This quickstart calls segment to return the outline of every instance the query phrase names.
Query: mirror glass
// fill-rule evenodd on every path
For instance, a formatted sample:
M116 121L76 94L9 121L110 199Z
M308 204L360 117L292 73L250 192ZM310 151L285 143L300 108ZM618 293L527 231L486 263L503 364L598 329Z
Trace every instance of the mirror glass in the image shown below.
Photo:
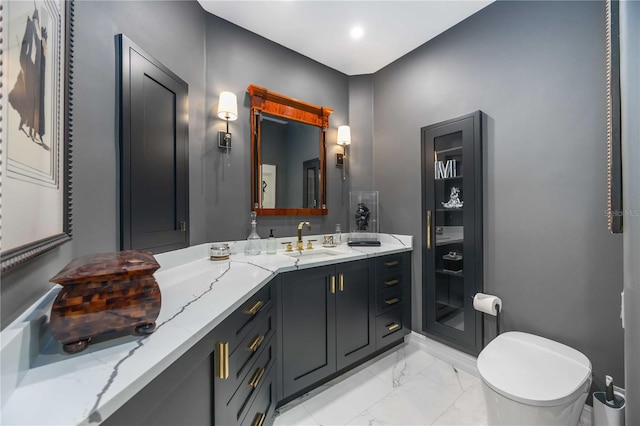
M320 154L321 128L307 124L262 113L260 117L260 142L261 208L319 208Z

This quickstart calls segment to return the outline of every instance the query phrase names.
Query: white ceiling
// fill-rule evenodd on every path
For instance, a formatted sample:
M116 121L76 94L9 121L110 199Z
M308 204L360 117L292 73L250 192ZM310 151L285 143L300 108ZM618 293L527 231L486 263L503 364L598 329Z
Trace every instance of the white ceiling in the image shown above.
M361 0L341 1L319 0L280 0L244 1L198 0L205 10L215 15L348 75L370 74L375 72L409 52L488 5L494 0L425 0L403 1L380 0L376 1ZM359 39L350 38L350 30L357 25L363 27L364 35Z

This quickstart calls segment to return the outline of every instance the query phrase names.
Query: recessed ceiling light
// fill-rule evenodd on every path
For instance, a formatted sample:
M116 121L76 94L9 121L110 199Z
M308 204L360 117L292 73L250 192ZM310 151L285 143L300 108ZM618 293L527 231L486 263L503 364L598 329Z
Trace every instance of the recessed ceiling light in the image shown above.
M364 33L364 31L362 27L361 27L358 26L351 29L350 34L352 38L357 39L362 37Z

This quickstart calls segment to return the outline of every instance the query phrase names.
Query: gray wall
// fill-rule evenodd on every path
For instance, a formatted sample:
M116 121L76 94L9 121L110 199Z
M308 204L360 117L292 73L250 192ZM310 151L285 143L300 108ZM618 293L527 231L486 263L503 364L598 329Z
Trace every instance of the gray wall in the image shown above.
M195 1L91 1L79 0L76 7L74 112L73 201L73 240L14 272L2 276L1 318L3 328L53 285L48 281L73 258L92 253L119 250L118 140L116 129L116 34L123 33L189 84L190 230L191 245L211 241L243 239L249 235L250 188L249 101L245 88L251 83L312 103L333 108L327 139L328 154L334 153L337 125L348 123L348 80L347 76L204 12ZM239 120L230 123L233 140L229 167L223 151L217 148L218 131L224 129L224 122L216 117L218 95L223 90L233 91L238 96ZM339 170L328 166L329 217L311 217L314 233L332 232L340 214L342 183ZM266 239L269 228L274 228L277 236L295 235L295 227L301 218L258 218L258 233Z
M205 110L204 47L205 17L198 3L175 1L152 2L144 1L77 1L76 5L74 105L73 186L73 240L34 261L17 271L2 276L2 327L4 327L53 285L48 281L73 258L92 253L119 250L118 145L116 122L116 53L115 34L123 33L147 52L164 64L189 84L190 190L190 228L192 245L204 241L206 235L205 206L201 159L205 144Z
M640 264L638 260L640 256L640 142L640 123L637 119L640 115L640 85L638 79L640 72L640 11L640 1L620 1L621 64L622 126L624 210L629 213L623 217L624 225L624 284L625 324L625 382L627 402L626 417L626 425L640 425L640 370L637 363L640 358Z
M214 139L207 140L207 150L202 159L203 169L202 178L206 183L206 204L205 211L207 227L206 239L213 241L245 239L250 233L249 214L251 206L250 193L250 122L249 115L250 99L246 89L249 84L255 84L276 92L317 105L333 108L334 112L330 117L330 128L327 134L327 150L330 159L336 149L337 126L348 122L349 104L347 76L236 26L211 14L207 19L206 47L207 55L206 77L207 85L207 105L216 107L219 93L224 90L233 91L238 97L239 120L231 123L234 143L231 152L231 164L229 168L223 156L214 146ZM311 221L313 233L332 232L340 217L342 185L340 171L327 164L327 198L328 216L300 217L258 217L258 232L261 237L267 237L269 228L274 228L276 236L296 235L298 222L303 219ZM207 125L208 134L212 136L224 127L224 122L209 113Z
M373 172L374 187L380 191L381 231L415 235L413 329L422 330L421 244L420 127L479 110L488 114L488 129L484 212L485 220L485 292L499 295L504 303L504 329L536 333L563 342L585 353L593 364L596 387L602 386L604 373L613 375L622 386L623 368L623 333L619 322L620 292L622 285L622 236L608 234L606 216L606 126L604 58L604 4L599 2L506 2L493 4L374 75L374 139ZM495 321L488 321L484 329L490 338L495 332Z

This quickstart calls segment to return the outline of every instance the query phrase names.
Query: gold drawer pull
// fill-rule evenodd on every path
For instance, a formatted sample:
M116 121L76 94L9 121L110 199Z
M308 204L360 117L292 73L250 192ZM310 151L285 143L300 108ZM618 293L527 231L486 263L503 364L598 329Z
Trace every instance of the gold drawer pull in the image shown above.
M341 272L339 275L339 289L342 293L344 290L344 276Z
M221 379L228 379L229 375L229 346L228 342L220 342L217 344L218 362L218 368L217 377Z
M254 315L258 312L259 312L262 307L263 307L264 303L264 302L260 300L256 302L252 307L245 311L247 314Z
M389 261L391 262L387 262L386 261L385 266L390 267L396 266L400 263L397 261Z
M385 284L388 286L393 286L399 284L400 281L397 279L392 279L394 280L385 281Z
M396 330L396 329L400 327L401 326L397 323L394 323L389 325L388 324L387 329L390 331Z
M267 414L258 412L255 417L252 423L252 426L262 426L263 423L266 417L266 415Z
M399 302L399 299L397 298L393 298L385 300L385 302L387 305L391 305L395 304Z
M250 351L255 352L260 346L263 341L265 336L263 335L257 335L247 348Z
M248 383L248 385L252 387L252 388L256 388L258 385L264 373L264 368L260 367L255 371L255 373L254 374Z
M330 280L330 293L334 294L335 292L335 276L333 275L331 275Z
M426 237L427 247L428 250L432 250L431 249L432 242L431 244L432 237L431 235L432 233L431 225L432 219L432 214L431 210L428 210L427 213L427 220L426 218L427 224L427 233Z

